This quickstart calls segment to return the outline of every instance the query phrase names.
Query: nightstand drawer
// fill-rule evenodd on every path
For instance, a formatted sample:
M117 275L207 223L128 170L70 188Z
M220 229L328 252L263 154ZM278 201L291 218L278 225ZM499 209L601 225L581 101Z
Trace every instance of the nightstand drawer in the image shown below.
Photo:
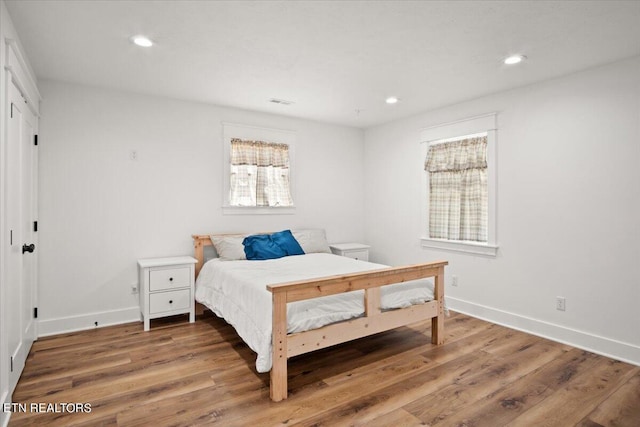
M155 291L167 289L172 289L190 286L190 274L191 272L189 267L183 267L181 268L159 269L154 269L149 272L149 287L150 291Z
M190 289L184 289L175 291L154 293L149 295L149 313L152 314L177 310L188 310L190 307L191 297L191 293Z
M343 256L355 259L364 261L368 261L368 250L359 250L355 251L345 251L343 252Z

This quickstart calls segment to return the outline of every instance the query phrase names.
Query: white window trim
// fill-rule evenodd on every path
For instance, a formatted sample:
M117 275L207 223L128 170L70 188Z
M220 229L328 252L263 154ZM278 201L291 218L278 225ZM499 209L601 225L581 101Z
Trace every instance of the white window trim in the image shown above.
M224 152L222 157L224 174L223 181L223 191L222 212L226 215L252 215L295 214L295 206L278 207L250 206L234 206L230 205L229 195L230 189L230 178L231 138L237 138L248 140L256 140L288 144L289 148L289 171L290 189L294 205L296 200L295 189L294 169L295 157L295 146L296 132L288 130L275 129L246 125L232 123L222 122Z
M458 241L429 238L429 173L423 170L421 218L423 234L420 239L422 247L495 257L498 249L497 238L497 148L496 127L497 116L496 112L483 115L469 118L422 129L420 133L420 144L421 148L420 167L424 170L424 163L430 144L441 143L445 140L462 136L483 133L487 133L487 151L488 203L488 242L484 243L467 241Z

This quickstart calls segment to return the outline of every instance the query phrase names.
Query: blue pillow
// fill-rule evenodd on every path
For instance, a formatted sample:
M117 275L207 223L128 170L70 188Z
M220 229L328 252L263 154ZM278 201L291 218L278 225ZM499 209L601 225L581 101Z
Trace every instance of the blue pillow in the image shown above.
M287 254L281 247L272 240L270 235L253 235L245 238L242 243L243 243L245 253L248 260L263 260L280 258L286 256Z
M279 246L284 250L287 256L296 255L301 255L306 254L302 248L296 239L295 239L290 230L285 230L280 232L274 233L271 236L272 240Z

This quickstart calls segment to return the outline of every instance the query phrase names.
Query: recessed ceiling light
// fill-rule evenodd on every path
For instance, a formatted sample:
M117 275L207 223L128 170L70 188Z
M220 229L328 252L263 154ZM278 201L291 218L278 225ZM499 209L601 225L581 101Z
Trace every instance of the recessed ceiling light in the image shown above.
M389 96L391 97L386 98L385 102L388 104L396 104L399 100L398 98L394 96Z
M139 46L144 47L149 47L153 45L153 42L148 38L144 36L139 35L137 36L132 37L132 42Z
M513 55L504 59L504 64L508 65L512 65L517 64L521 62L525 59L526 59L526 56L522 55Z

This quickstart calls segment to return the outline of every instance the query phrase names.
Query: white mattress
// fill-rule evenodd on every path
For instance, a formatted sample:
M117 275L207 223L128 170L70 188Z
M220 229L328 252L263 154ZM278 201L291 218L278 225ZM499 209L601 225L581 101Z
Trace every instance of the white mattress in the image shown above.
M215 258L204 265L196 282L196 300L210 308L217 315L225 319L257 355L256 366L258 372L268 372L271 368L272 301L270 292L266 290L266 285L300 280L379 269L387 266L324 253L316 253L262 261L223 261ZM288 332L299 332L317 328L333 323L364 315L363 290L290 303L287 308ZM381 305L383 310L405 307L433 300L433 283L426 279L381 287Z

